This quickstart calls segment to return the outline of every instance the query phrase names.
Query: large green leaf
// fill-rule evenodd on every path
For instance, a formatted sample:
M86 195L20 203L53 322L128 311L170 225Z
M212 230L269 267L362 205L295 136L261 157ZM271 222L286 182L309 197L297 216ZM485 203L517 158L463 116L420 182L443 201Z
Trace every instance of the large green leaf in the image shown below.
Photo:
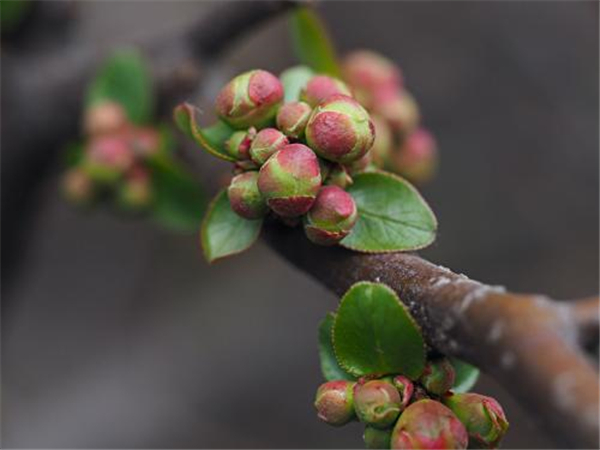
M479 369L467 363L456 358L450 358L450 361L454 368L455 372L455 381L451 391L458 393L462 393L467 392L473 388L477 381L480 373Z
M290 22L290 27L295 50L300 61L308 66L317 72L341 78L341 70L335 54L334 46L329 38L326 28L317 14L311 7L300 7L292 12Z
M88 106L105 101L110 100L117 102L123 106L129 118L133 123L141 124L150 120L153 112L154 102L151 77L142 57L136 50L122 50L117 52L106 61L89 87L86 97L86 105Z
M358 211L358 219L352 231L340 244L345 247L357 251L374 253L416 250L427 246L435 240L437 225L436 219L431 209L415 188L407 181L394 175L384 172L370 172L358 174L354 178L354 183L347 189L356 202Z
M165 155L160 155L147 162L152 170L152 177L154 200L152 211L155 220L167 228L181 232L196 232L200 226L202 218L207 202L205 194L199 183L188 172Z
M333 347L332 336L335 314L329 312L319 325L319 353L321 370L324 377L327 381L342 380L354 380L355 378L343 370L339 365L337 361Z
M280 79L284 87L285 96L283 101L288 102L299 101L301 90L305 87L308 81L314 76L314 72L306 66L296 66L285 70L280 75Z
M347 371L355 376L395 374L402 374L414 379L418 378L423 371L425 360L425 346L419 327L393 290L384 284L367 282L359 282L352 286L343 296L335 318L333 333L334 347L338 362Z
M201 241L205 257L211 263L219 259L242 252L250 247L256 240L259 235L262 226L263 220L248 220L243 218L238 215L231 209L226 190L222 190L213 200L209 207L203 222L201 230Z
M234 130L225 123L221 121L207 128L202 128L198 125L197 118L199 111L196 107L188 103L184 103L177 106L174 111L174 119L179 129L196 142L200 146L214 156L227 161L234 162L234 158L225 151L224 144L234 131Z

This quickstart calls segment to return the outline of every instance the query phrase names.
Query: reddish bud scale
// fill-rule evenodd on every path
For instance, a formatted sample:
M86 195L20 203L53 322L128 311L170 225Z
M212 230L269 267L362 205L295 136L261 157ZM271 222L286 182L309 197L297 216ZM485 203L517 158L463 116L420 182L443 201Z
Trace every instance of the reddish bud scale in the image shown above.
M265 128L258 133L252 142L249 152L250 152L250 157L256 164L261 165L265 163L272 155L289 144L287 137L279 130L272 128Z
M304 227L307 237L313 242L320 245L334 245L348 235L356 222L357 218L357 210L356 205L351 195L337 186L324 186L320 190L312 207L306 215Z
M391 449L467 449L468 435L464 426L449 408L434 400L422 400L408 406L394 427L391 438Z
M353 388L355 383L341 380L339 381L331 381L323 384L318 388L314 405L317 410L318 417L325 422L334 426L340 426L345 424L355 418L353 400Z
M273 119L283 99L283 86L277 77L265 70L254 70L239 75L229 82L219 93L216 100L216 109L219 116L233 127L240 129L252 126L262 127Z
M414 390L414 385L412 381L406 377L401 375L397 375L392 379L392 383L397 389L400 395L401 401L401 409L403 410L407 407L411 400L413 396Z
M258 177L258 172L254 171L248 171L235 176L231 181L228 190L228 196L232 210L237 214L242 217L249 220L258 219L262 217L267 213L268 209L264 199L258 189L257 183Z
M290 144L277 152L261 167L258 180L258 188L265 198L270 208L280 216L289 217L297 217L305 214L311 207L314 202L321 183L320 169L318 159L312 150L303 144Z
M278 129L291 138L298 139L304 135L305 129L312 110L311 106L304 102L291 102L283 105L279 110L277 114L276 121Z
M396 420L400 412L401 399L398 390L390 383L383 380L373 380L362 383L357 383L354 389L354 394L355 410L359 420L367 424L376 428L384 429L392 425Z
M422 374L419 381L427 391L435 395L441 395L450 390L454 383L455 379L455 372L453 367L447 358L439 358L437 359L428 361Z
M332 96L339 95L352 96L351 92L347 85L338 79L323 75L317 75L309 80L301 93L301 99L314 108Z

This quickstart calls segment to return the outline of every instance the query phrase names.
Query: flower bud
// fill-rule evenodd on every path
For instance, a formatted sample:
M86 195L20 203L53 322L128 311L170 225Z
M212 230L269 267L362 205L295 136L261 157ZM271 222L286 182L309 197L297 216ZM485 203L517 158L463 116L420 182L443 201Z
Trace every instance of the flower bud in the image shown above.
M123 128L127 123L127 117L124 109L119 103L112 101L104 101L90 107L85 111L84 124L84 129L86 133L92 136L111 134L116 132Z
M123 207L130 210L138 210L146 208L152 203L152 190L149 172L142 166L134 166L128 174L119 190L118 197L119 204Z
M363 383L359 383L355 386L354 393L355 410L359 420L374 427L383 429L389 427L396 421L401 409L401 399L398 390L391 383L381 380L372 380Z
M384 168L390 164L391 155L393 147L393 133L388 123L380 117L376 115L370 115L373 122L375 131L375 139L372 147L368 154L370 154L374 165L379 168Z
M245 131L237 131L233 133L225 143L225 150L238 161L242 161L250 159L250 147L257 134L255 128L252 127Z
M449 408L434 400L422 400L408 406L394 427L391 438L391 449L466 449L468 442L468 435L464 426Z
M353 183L353 181L346 166L339 164L334 164L331 168L328 176L326 179L325 184L330 185L337 186L343 189L345 189Z
M289 217L295 217L303 215L310 209L314 202L321 183L321 179L318 159L312 150L303 144L290 144L277 152L261 167L258 179L258 188L266 200L269 207L280 216Z
M160 136L157 130L150 127L145 127L141 128L133 128L127 133L129 141L129 144L134 154L144 158L156 154L160 148Z
M282 131L286 135L292 138L298 139L304 135L307 122L312 111L310 105L304 102L291 102L289 103L285 103L279 110L277 114L276 121L278 129Z
M95 138L89 144L86 150L86 158L84 165L87 174L94 180L101 182L114 182L125 172L133 166L135 158L126 140L119 136L108 135Z
M313 242L320 245L334 245L346 236L350 232L357 220L357 210L356 205L351 195L337 186L323 186L319 191L313 205L306 215L304 225L305 232L308 238Z
M325 101L330 97L336 95L352 96L351 91L345 83L338 79L323 75L318 75L311 78L301 92L300 98L314 108Z
M226 85L217 96L216 105L217 114L225 121L233 127L239 129L247 128L251 126L261 127L267 124L274 118L278 108L282 101L284 92L281 82L275 75L263 70L253 70L237 76Z
M428 181L435 173L437 165L437 148L434 137L427 131L421 128L409 135L402 146L399 151L394 157L394 165L397 171L412 181L420 183Z
M399 94L395 93L381 93L374 101L373 111L385 120L396 130L406 135L412 132L418 125L420 121L420 114L418 106L412 95L406 91Z
M252 142L250 149L250 157L256 164L260 165L264 164L269 157L290 143L287 138L281 131L274 128L265 128L258 133Z
M367 153L374 143L374 127L367 112L360 104L349 96L336 95L331 97L313 110L306 128L306 138L309 146L321 157L328 160L343 163L348 163L358 160Z
M403 411L411 400L413 396L414 390L414 385L412 381L406 377L401 375L397 375L392 379L392 383L397 389L400 395L401 401L401 405Z
M398 92L402 86L402 79L399 68L392 61L377 53L365 50L356 51L347 56L344 62L343 67L345 78L354 90L355 96L360 103L368 107L372 107L374 94L378 92L389 91Z
M509 424L502 408L498 402L493 398L473 393L456 393L448 396L444 398L444 402L454 413L466 428L470 438L474 440L478 445L487 448L496 448L507 431Z
M371 170L376 168L373 162L372 153L369 151L359 159L348 164L345 166L350 174L353 175Z
M450 390L454 383L455 377L455 372L453 367L447 358L438 358L438 359L427 361L424 371L419 380L423 387L429 392L435 395L441 395Z
M354 382L340 380L327 382L323 384L318 388L314 405L317 410L319 418L330 425L336 426L340 426L345 424L352 420L355 416L354 410L353 393Z
M259 176L257 171L248 171L235 176L232 180L228 188L228 197L233 211L243 218L251 220L261 218L267 213L268 209L264 199L258 188L257 181Z
M391 429L380 429L368 426L364 430L363 438L365 445L366 449L390 449Z
M94 193L94 188L93 183L89 176L80 168L73 168L66 173L62 181L62 186L63 192L67 199L74 204L83 205L88 203L93 199Z

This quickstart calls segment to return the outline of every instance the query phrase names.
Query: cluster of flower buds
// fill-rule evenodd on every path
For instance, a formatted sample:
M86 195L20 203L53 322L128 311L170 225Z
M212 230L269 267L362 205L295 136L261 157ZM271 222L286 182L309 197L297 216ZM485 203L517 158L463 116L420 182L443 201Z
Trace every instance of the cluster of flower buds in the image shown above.
M149 170L145 162L159 151L160 141L159 133L153 128L136 126L130 123L122 106L116 102L106 101L89 107L85 112L84 129L86 140L81 157L75 166L70 168L63 178L63 190L66 197L75 204L86 205L107 194L111 195L115 198L118 205L127 210L135 211L147 208L152 202L152 188Z
M383 56L371 51L361 50L348 55L343 63L344 76L355 96L371 113L376 132L376 137L372 152L372 162L378 167L402 174L414 182L425 182L433 176L437 163L437 149L435 140L431 134L420 125L420 115L419 108L413 96L405 89L401 72L393 62Z
M302 88L298 101L284 102L284 88L278 77L264 70L253 70L237 76L222 88L216 99L216 111L220 118L236 130L224 144L225 151L235 160L233 177L228 189L228 197L233 211L247 220L259 219L271 212L285 223L291 225L302 222L307 236L312 242L322 245L334 245L350 233L357 219L357 208L353 198L345 189L352 183L352 175L368 166L369 152L375 142L375 129L368 112L351 94L350 88L340 80L324 75L314 75Z
M508 423L502 408L496 400L479 394L471 393L452 393L451 388L454 383L455 375L453 367L446 358L429 360L422 375L415 382L402 375L388 376L377 379L365 377L354 382L343 380L326 382L318 388L315 405L319 418L330 425L342 426L356 419L365 425L364 440L366 447L372 449L466 449L468 445L484 448L496 448L507 431Z

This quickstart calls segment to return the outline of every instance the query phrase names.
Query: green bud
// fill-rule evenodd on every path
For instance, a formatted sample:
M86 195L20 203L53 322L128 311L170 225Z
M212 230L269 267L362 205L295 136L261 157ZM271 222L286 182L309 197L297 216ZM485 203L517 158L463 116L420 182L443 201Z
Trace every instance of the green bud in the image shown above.
M374 143L369 153L372 157L373 164L379 168L383 168L389 166L394 143L393 134L391 129L387 122L377 115L371 115L375 130L375 138Z
M278 129L291 138L298 139L304 135L305 129L312 110L311 106L307 103L303 102L292 102L286 103L278 110L276 121Z
M250 159L250 151L251 145L257 133L255 128L252 127L245 131L235 131L225 143L225 148L228 153L238 161L242 161Z
M396 421L401 409L401 399L397 389L391 383L381 380L373 380L362 383L357 383L354 390L355 411L360 421L376 428L384 429L390 426Z
M304 215L311 207L314 202L321 183L320 169L317 157L311 149L302 144L290 144L277 152L261 167L258 179L258 188L266 200L269 207L277 214L284 217L296 217Z
M464 426L449 408L434 400L422 400L409 405L400 417L392 432L390 449L467 449L468 435Z
M391 432L392 432L391 428L389 429L380 429L368 426L364 430L363 438L365 445L366 449L389 449L390 447Z
M255 171L248 171L235 176L232 180L228 188L228 196L231 207L238 215L246 219L251 220L261 218L267 213L268 209L264 199L259 190L257 184L259 173Z
M318 75L311 78L301 92L300 98L312 107L316 107L328 99L332 96L337 95L352 96L351 91L345 83L338 79L324 75Z
M455 372L453 367L447 358L440 358L438 359L428 361L422 374L419 381L427 391L435 395L441 395L450 390L454 383L455 379Z
M323 186L319 191L315 201L311 208L305 216L304 227L307 237L313 242L320 245L334 245L350 233L357 219L357 210L356 205L351 195L337 186Z
M243 129L252 126L261 127L272 121L283 98L283 87L280 81L275 75L263 70L253 70L237 76L226 85L219 93L216 100L216 109L219 116L234 128Z
M344 425L349 422L355 417L353 401L353 389L355 383L342 380L337 381L331 381L323 384L318 388L314 405L317 410L319 418L330 425L337 426Z
M150 179L150 175L147 169L141 166L134 166L128 174L119 188L118 195L118 204L125 209L132 211L136 211L144 209L151 205L153 197Z
M470 438L478 445L487 448L497 448L508 429L509 425L503 410L499 403L493 398L474 393L458 393L446 396L443 400L446 405L453 411L466 428Z
M309 146L320 156L325 159L346 164L357 160L364 156L372 146L374 141L374 127L367 112L360 104L349 96L336 95L329 98L313 110L306 128L306 138Z
M289 144L287 137L279 130L272 128L265 128L258 133L252 142L250 149L250 157L256 164L261 165L265 163L273 154Z
M353 183L353 181L346 166L337 163L332 165L328 176L324 184L337 186L343 189L345 189Z

